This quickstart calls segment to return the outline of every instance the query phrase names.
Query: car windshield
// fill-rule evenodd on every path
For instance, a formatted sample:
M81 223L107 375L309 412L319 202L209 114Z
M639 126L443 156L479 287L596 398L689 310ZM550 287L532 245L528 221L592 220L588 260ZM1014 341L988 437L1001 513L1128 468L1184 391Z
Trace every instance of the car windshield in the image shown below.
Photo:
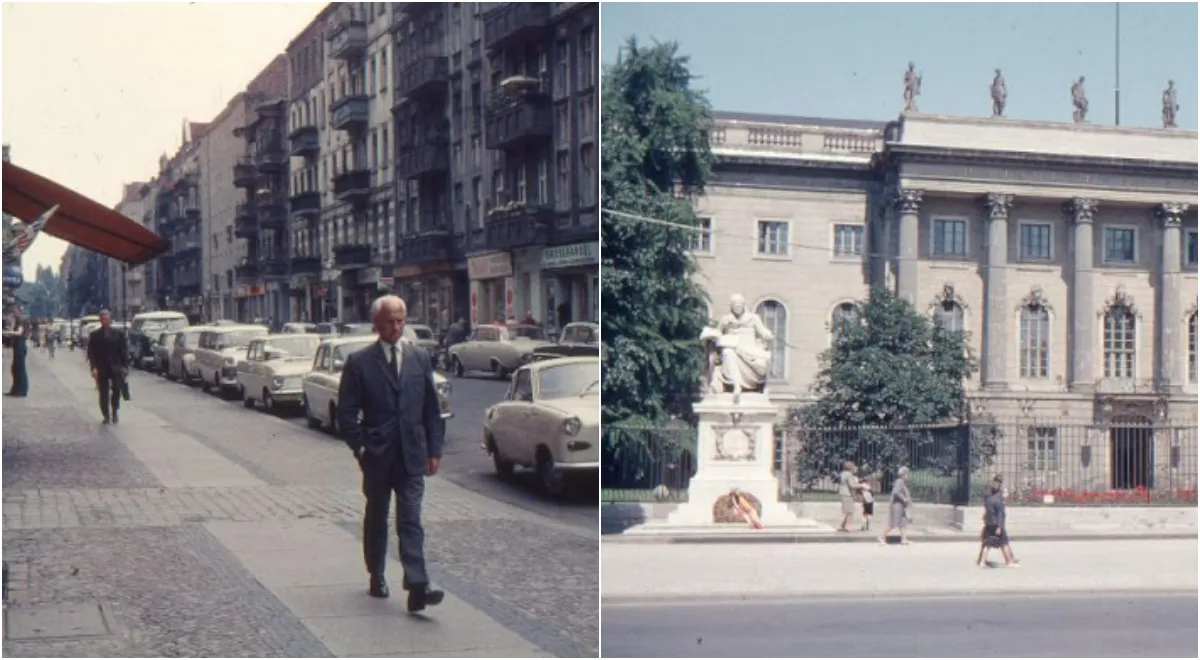
M316 324L294 323L290 323L283 326L283 333L295 333L299 334L308 333L314 333L316 330Z
M591 394L598 395L600 390L594 385L599 379L599 370L595 362L579 362L547 367L543 366L538 372L539 397L545 399L554 399Z
M173 331L188 327L188 322L186 318L166 319L152 319L135 319L132 323L132 329L135 331L141 331L148 335L158 332L169 331Z
M415 338L421 340L434 339L433 333L429 328L406 326L406 328L410 330Z
M546 336L544 331L541 327L523 325L521 326L509 326L508 331L510 339L519 339L544 340Z
M219 343L226 348L242 348L247 347L252 340L266 334L266 330L243 330L241 331L227 332L219 339Z
M571 325L564 329L561 340L565 343L574 343L593 344L598 343L598 333L594 327L586 325Z
M265 351L270 352L281 358L300 358L311 359L315 353L320 341L316 335L301 335L291 336L279 336L273 337L265 344Z
M189 348L196 347L199 341L200 333L196 332L184 334L184 346Z
M342 324L339 328L339 334L350 336L370 335L374 333L373 325L362 323L351 323L349 324Z
M163 333L160 337L159 344L165 346L172 345L174 342L176 337L176 333Z
M375 341L371 340L369 341L357 341L344 343L339 345L335 348L333 353L335 361L345 361L351 355L371 345Z

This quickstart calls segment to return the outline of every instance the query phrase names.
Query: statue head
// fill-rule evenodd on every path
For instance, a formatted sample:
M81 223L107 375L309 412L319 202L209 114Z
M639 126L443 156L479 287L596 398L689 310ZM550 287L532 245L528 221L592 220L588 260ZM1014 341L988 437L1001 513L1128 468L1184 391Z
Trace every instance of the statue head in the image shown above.
M1169 89L1174 88L1174 82L1173 80L1169 80L1168 83L1168 87Z
M1085 78L1084 76L1080 76L1078 82L1080 83L1078 84L1083 84L1085 82Z
M1001 70L998 68L997 67L994 71L996 76L999 77L1001 76Z
M915 63L911 61L908 63L908 67L909 71L911 71L915 70Z
M737 316L740 316L745 313L746 305L744 297L740 294L735 294L730 299L730 309L733 314Z

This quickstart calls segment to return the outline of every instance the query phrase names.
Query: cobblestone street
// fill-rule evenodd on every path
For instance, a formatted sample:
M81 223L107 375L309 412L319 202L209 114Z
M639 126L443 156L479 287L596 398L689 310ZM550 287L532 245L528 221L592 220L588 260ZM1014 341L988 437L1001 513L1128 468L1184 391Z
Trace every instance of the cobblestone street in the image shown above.
M447 590L447 601L421 618L405 615L394 537L388 574L398 594L383 602L368 597L358 537L362 506L357 467L340 440L139 371L130 378L133 400L124 406L119 427L102 427L81 353L61 351L56 359L37 353L30 355L31 396L3 401L4 460L3 547L8 573L4 654L27 656L246 656L451 655L525 657L596 656L598 641L598 531L587 523L586 502L542 502L523 492L495 498L455 484L470 472L455 464L454 448L469 456L468 443L478 447L477 421L484 401L454 400L458 417L450 423L445 477L429 479L424 511L430 569L436 585Z

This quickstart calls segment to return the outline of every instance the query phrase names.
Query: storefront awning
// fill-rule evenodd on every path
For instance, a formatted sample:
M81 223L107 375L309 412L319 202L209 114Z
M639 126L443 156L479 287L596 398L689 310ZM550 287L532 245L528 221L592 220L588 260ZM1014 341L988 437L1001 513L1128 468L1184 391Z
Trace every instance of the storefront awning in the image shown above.
M46 224L42 231L58 238L129 264L142 264L166 252L170 247L167 241L135 221L62 185L6 161L3 165L3 183L2 206L4 211L26 222L31 222L52 206L59 205L59 209Z

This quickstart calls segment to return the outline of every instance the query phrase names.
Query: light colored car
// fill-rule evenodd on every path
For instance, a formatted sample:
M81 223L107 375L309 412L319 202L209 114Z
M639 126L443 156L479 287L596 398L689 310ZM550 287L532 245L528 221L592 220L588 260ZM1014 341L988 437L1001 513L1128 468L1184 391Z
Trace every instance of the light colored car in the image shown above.
M336 407L342 369L349 356L368 347L377 341L376 336L351 336L324 339L317 349L309 372L302 378L303 404L306 419L310 428L318 428L324 425L333 433L337 434ZM451 387L443 375L434 372L434 380L443 419L453 417L450 403Z
M469 371L488 371L500 378L505 378L514 371L532 360L533 354L542 348L552 346L543 329L537 326L514 324L506 325L491 324L477 326L466 341L456 344L448 350L448 366L457 376L462 377Z
M248 346L253 339L267 335L270 331L265 325L229 325L209 327L201 332L199 342L195 352L195 365L203 391L214 391L221 397L238 390L237 370L237 361L243 357Z
M553 345L540 348L537 353L539 358L576 356L599 355L600 349L600 327L597 323L583 322L575 322L568 324L564 327L558 340Z
M168 311L156 311L139 313L133 317L128 338L128 343L132 365L139 368L147 368L154 364L154 347L161 332L177 331L190 325L187 316L180 312Z
M179 332L177 331L161 332L154 338L152 346L152 371L165 375L168 373L170 355Z
M511 476L515 466L536 469L542 489L548 494L557 497L576 479L598 476L600 443L599 430L600 363L598 357L583 356L549 359L522 366L514 374L504 400L488 409L485 416L483 449L491 455L497 473L502 477Z
M195 352L198 346L200 335L209 326L192 326L179 331L176 337L169 356L167 376L169 379L176 380L189 384L198 378L198 373L195 362Z
M316 333L317 325L313 323L295 322L284 323L280 331L280 334L309 334Z
M238 362L237 369L238 388L245 408L253 408L258 401L267 412L274 412L280 406L295 406L301 404L303 392L302 378L312 367L314 355L321 339L317 334L296 334L273 335L254 339L250 342L244 359Z
M404 334L412 343L425 349L431 353L435 352L439 347L439 343L431 327L426 325L418 324L405 324Z

